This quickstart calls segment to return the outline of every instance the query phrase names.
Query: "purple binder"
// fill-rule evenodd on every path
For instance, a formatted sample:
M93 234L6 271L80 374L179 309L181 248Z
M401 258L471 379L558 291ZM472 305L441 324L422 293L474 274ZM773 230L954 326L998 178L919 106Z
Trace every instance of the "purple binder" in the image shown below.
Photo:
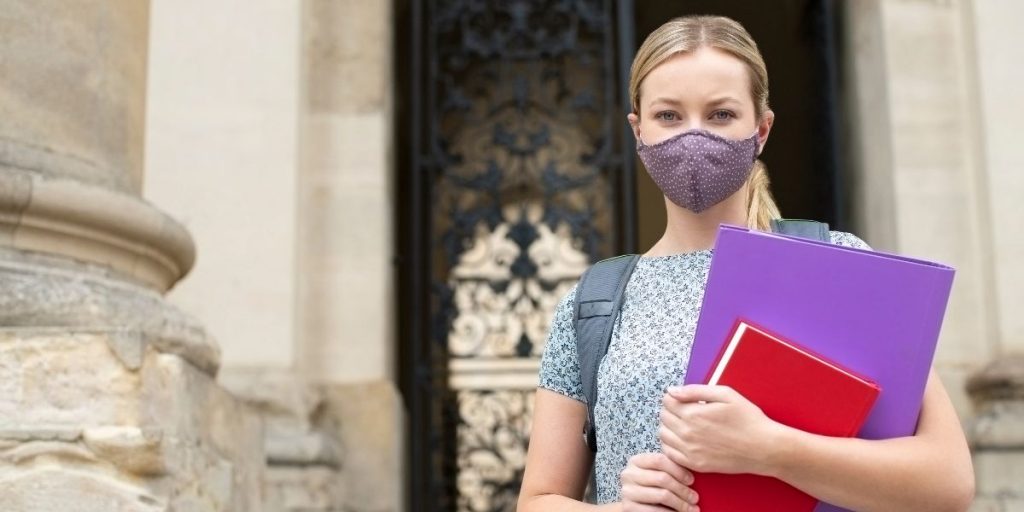
M880 439L912 435L915 431L923 394L952 285L954 269L936 263L724 225L719 230L689 364L683 383L703 383L737 319L741 317L794 341L878 383L882 392L857 437L867 439ZM844 510L821 502L817 512Z

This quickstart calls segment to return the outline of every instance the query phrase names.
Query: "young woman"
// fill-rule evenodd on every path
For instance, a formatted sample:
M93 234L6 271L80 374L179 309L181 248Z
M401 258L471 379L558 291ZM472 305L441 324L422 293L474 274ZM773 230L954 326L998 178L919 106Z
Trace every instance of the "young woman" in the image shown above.
M653 31L638 51L631 70L630 91L633 112L627 116L636 136L640 158L665 196L668 225L662 238L640 259L628 284L609 348L598 372L598 395L595 413L598 450L593 458L581 435L586 418L573 323L573 289L558 306L542 361L529 454L518 508L520 512L595 510L595 506L580 502L593 463L599 510L646 511L697 511L701 499L690 487L694 472L758 473L779 478L821 500L856 511L961 511L967 509L975 491L972 462L961 426L941 381L931 371L915 436L877 441L817 436L786 427L767 418L760 409L726 386L677 386L688 360L718 225L722 222L767 230L770 219L780 217L769 192L765 168L756 160L767 140L775 118L768 105L768 82L764 62L747 31L728 18L702 16L676 19ZM867 249L865 242L847 233L831 232L832 243Z

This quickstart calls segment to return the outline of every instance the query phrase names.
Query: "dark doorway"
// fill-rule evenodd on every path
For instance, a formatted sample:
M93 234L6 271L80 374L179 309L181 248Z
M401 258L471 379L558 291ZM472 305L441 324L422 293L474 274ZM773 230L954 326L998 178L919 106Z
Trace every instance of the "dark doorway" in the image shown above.
M771 103L779 119L764 156L785 216L820 219L842 228L837 190L834 30L831 0L728 1L598 0L396 0L395 114L397 245L400 385L408 415L408 497L410 510L514 511L532 416L532 397L540 355L554 306L591 262L613 255L647 249L664 228L664 212L660 195L637 165L632 137L626 122L628 70L635 50L648 32L674 16L698 13L724 14L742 22L762 47L772 82Z
M401 386L409 418L409 496L411 510L514 511L523 469L540 358L554 306L591 262L634 249L634 152L622 102L623 65L631 57L632 4L605 0L410 0L397 2L397 112L399 250Z

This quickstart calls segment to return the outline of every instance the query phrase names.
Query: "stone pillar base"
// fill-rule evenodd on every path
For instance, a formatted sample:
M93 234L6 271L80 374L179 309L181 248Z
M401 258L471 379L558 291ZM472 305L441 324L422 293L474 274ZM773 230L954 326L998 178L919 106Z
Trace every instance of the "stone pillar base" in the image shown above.
M342 448L336 435L321 428L318 419L323 407L323 397L319 390L294 373L281 369L254 368L250 369L229 369L221 375L222 384L243 400L261 417L265 425L264 437L260 441L263 445L266 456L266 476L264 484L265 507L268 511L279 512L295 511L320 512L347 510L344 480L341 474Z
M214 381L219 355L215 344L194 320L167 304L155 290L109 277L107 270L56 257L9 251L0 260L0 338L0 510L9 511L213 511L257 512L261 510L264 458L261 420Z
M994 362L972 377L968 383L968 390L977 407L977 413L968 428L969 437L973 446L973 461L978 485L976 493L977 498L971 511L1014 512L1024 512L1024 431L1021 427L1024 423L1024 355L1011 355Z
M404 453L403 442L404 414L400 397L393 385L386 381L343 384L314 384L287 370L247 369L230 369L221 377L224 385L260 413L266 425L265 449L267 457L265 500L267 510L315 512L319 511L396 512L403 510L403 483L400 477Z

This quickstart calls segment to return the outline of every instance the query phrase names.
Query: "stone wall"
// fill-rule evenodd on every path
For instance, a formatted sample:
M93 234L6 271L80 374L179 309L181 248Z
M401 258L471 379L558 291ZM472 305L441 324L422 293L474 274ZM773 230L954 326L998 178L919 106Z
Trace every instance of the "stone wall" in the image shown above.
M1024 15L1020 2L996 1L861 0L843 3L846 29L845 47L849 125L853 143L851 150L854 216L863 236L877 248L947 263L958 269L934 364L953 400L972 445L977 483L976 510L1023 511L1024 503L1024 360L1017 312L1024 306L1024 277L1018 265L1024 253L1024 241L1017 226L1024 220L1024 211L1015 205L1022 188L1018 164L1024 163L1013 139L1017 120L1024 116L1024 105L1013 88L1024 76L1007 48L1014 47L1014 23Z
M847 98L851 101L848 119L853 140L853 199L855 224L862 237L877 249L947 263L957 270L935 363L963 420L969 417L972 409L964 387L967 376L988 361L998 343L990 314L995 305L991 285L990 247L987 236L986 194L978 187L981 174L980 150L973 135L977 127L976 104L971 88L973 73L969 34L964 33L963 2L936 2L909 0L871 0L846 3Z
M266 510L390 511L402 509L402 406L395 384L392 260L391 65L391 2L308 0L297 2L234 0L212 4L201 0L153 0L146 194L188 224L201 248L195 271L170 296L170 300L204 319L223 347L222 384L244 400L265 421Z
M1024 4L1010 0L973 0L963 15L974 42L973 66L977 73L973 88L979 120L974 136L981 148L985 172L978 184L987 200L987 238L991 244L988 263L993 270L989 280L995 303L989 315L998 344L988 364L969 381L968 388L977 406L977 415L970 428L975 451L975 466L978 478L979 509L1024 512L1024 315L1019 314L1024 306L1024 237L1020 227L1024 222L1024 209L1019 205L1024 189L1024 158L1015 139L1020 130L1018 120L1024 117L1024 100L1018 92L1018 84L1024 82L1024 71L1013 49L1019 47L1016 35L1019 21L1024 18Z
M237 0L211 2L199 0L154 0L152 4L146 131L146 169L145 196L182 221L194 236L200 255L193 271L168 295L169 300L199 317L221 344L226 368L252 367L289 371L296 363L294 287L297 277L295 250L297 214L296 180L297 148L297 97L299 89L299 1Z
M162 295L191 269L196 254L187 229L141 198L149 2L142 0L64 2L41 0L1 0L0 5L0 163L0 359L0 510L11 511L261 511L264 461L261 419L215 382L221 351L200 323L167 302Z

